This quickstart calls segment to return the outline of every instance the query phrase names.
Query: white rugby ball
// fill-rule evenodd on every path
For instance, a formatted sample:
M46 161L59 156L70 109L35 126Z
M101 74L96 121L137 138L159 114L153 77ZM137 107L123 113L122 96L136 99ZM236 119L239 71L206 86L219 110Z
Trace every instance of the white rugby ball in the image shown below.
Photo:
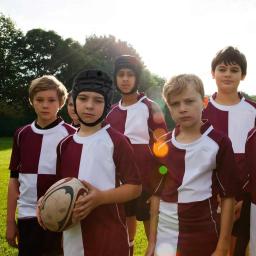
M82 182L76 178L72 177L68 177L60 180L53 184L47 191L43 197L41 201L39 210L41 219L45 227L49 230L56 232L60 232L64 230L69 228L76 223L72 216L75 203L79 196L83 195L88 193L88 189L84 186Z

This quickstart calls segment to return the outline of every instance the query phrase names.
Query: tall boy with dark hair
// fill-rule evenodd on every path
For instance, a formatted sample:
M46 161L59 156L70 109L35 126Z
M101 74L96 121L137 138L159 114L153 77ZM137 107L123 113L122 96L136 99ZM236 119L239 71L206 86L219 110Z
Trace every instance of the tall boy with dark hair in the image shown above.
M218 91L210 97L209 102L203 113L203 118L208 119L215 129L222 131L231 139L233 148L238 166L240 169L239 179L242 183L245 178L246 180L244 167L245 145L248 132L255 126L256 114L256 103L244 98L242 94L238 92L238 87L240 83L245 78L247 70L247 62L244 54L237 49L231 46L230 46L219 51L212 61L211 67L212 77L215 79ZM230 251L231 255L240 256L244 256L249 239L250 219L250 200L249 196L246 192L238 201L235 207L235 221L232 234L234 236L232 240L233 242Z

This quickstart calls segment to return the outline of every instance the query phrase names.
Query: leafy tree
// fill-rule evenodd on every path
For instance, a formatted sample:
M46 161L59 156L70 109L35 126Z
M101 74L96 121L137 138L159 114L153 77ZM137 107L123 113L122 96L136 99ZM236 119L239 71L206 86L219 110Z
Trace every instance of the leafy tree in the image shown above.
M41 29L34 29L27 32L25 39L26 44L25 59L25 63L27 71L27 76L29 81L36 77L38 77L47 74L51 74L57 76L70 89L72 79L77 72L83 67L85 62L84 57L82 53L82 47L79 43L75 41L70 38L64 40L57 34L53 31L45 31Z
M26 70L26 75L30 80L36 77L41 76L47 74L51 74L55 75L60 74L65 67L65 63L63 63L62 58L62 51L64 42L63 42L62 38L53 31L45 31L41 29L35 29L28 31L25 37L24 63Z
M39 28L28 31L25 36L23 34L10 19L0 14L0 107L0 115L8 120L20 119L17 122L29 120L34 117L28 102L28 86L32 79L47 74L51 74L57 76L70 90L75 75L82 69L87 68L96 68L101 69L112 75L113 71L114 61L119 55L126 54L134 55L142 62L143 66L140 89L159 102L163 109L161 100L158 93L157 99L153 94L160 91L164 81L161 77L153 74L145 67L141 58L135 49L129 43L117 39L113 36L98 36L94 35L87 37L83 46L77 42L70 38L64 40L55 31L45 31ZM115 101L119 100L120 95L116 92L115 97ZM6 103L13 106L12 107L6 106Z
M255 100L254 97L255 96L251 96L244 92L241 92L242 94L246 99Z
M134 55L140 59L140 57L134 48L126 42L116 39L113 35L107 36L98 36L94 35L86 38L85 44L83 48L84 56L86 56L86 61L85 66L88 68L98 68L103 70L110 74L114 73L113 72L113 68L114 62L118 55L127 54Z
M85 57L85 68L98 68L103 70L107 72L108 74L113 75L114 62L117 57L124 54L133 55L137 57L142 63L143 67L140 85L140 90L146 91L151 87L156 86L161 87L165 80L156 75L154 75L145 67L143 62L140 56L137 52L131 45L124 41L118 40L112 35L108 36L98 36L94 35L87 38L85 44L83 48L83 52ZM115 92L114 101L117 101L120 97L119 93Z
M23 54L22 50L24 47L24 37L21 31L15 27L15 25L10 18L5 17L4 15L0 14L0 75L0 101L9 104L13 103L15 98L19 98L22 97L22 81L24 68L23 63L22 54Z
M256 102L256 96L254 94L252 97L251 95L251 99Z
M83 55L83 47L76 41L70 38L69 38L64 41L64 46L62 50L63 52L62 60L65 64L65 68L62 71L58 76L59 79L66 85L69 90L71 89L73 80L75 76L85 65L86 60L86 56Z

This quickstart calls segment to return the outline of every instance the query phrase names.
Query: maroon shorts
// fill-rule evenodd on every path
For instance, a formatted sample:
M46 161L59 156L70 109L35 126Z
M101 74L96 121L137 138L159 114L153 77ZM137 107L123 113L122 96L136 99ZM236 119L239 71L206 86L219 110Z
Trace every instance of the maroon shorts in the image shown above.
M150 204L147 202L150 197L150 194L144 191L142 191L141 195L137 198L133 200L126 203L125 204L125 211L126 217L130 217L135 216L138 221L145 221L150 219Z
M62 233L57 233L44 230L38 223L36 218L29 218L27 219L18 219L19 242L18 246L19 252L19 256L31 256L58 255L62 255Z
M240 218L237 220L235 222L233 226L232 235L236 237L248 237L249 239L250 233L250 205L251 207L250 195L247 193L244 198L242 207L241 212Z

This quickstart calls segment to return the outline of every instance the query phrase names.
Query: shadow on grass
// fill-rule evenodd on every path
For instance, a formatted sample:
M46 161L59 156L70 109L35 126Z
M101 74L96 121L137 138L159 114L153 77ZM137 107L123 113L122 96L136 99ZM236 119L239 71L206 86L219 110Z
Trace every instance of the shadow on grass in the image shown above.
M0 151L3 150L11 149L12 145L12 138L10 137L0 137Z

